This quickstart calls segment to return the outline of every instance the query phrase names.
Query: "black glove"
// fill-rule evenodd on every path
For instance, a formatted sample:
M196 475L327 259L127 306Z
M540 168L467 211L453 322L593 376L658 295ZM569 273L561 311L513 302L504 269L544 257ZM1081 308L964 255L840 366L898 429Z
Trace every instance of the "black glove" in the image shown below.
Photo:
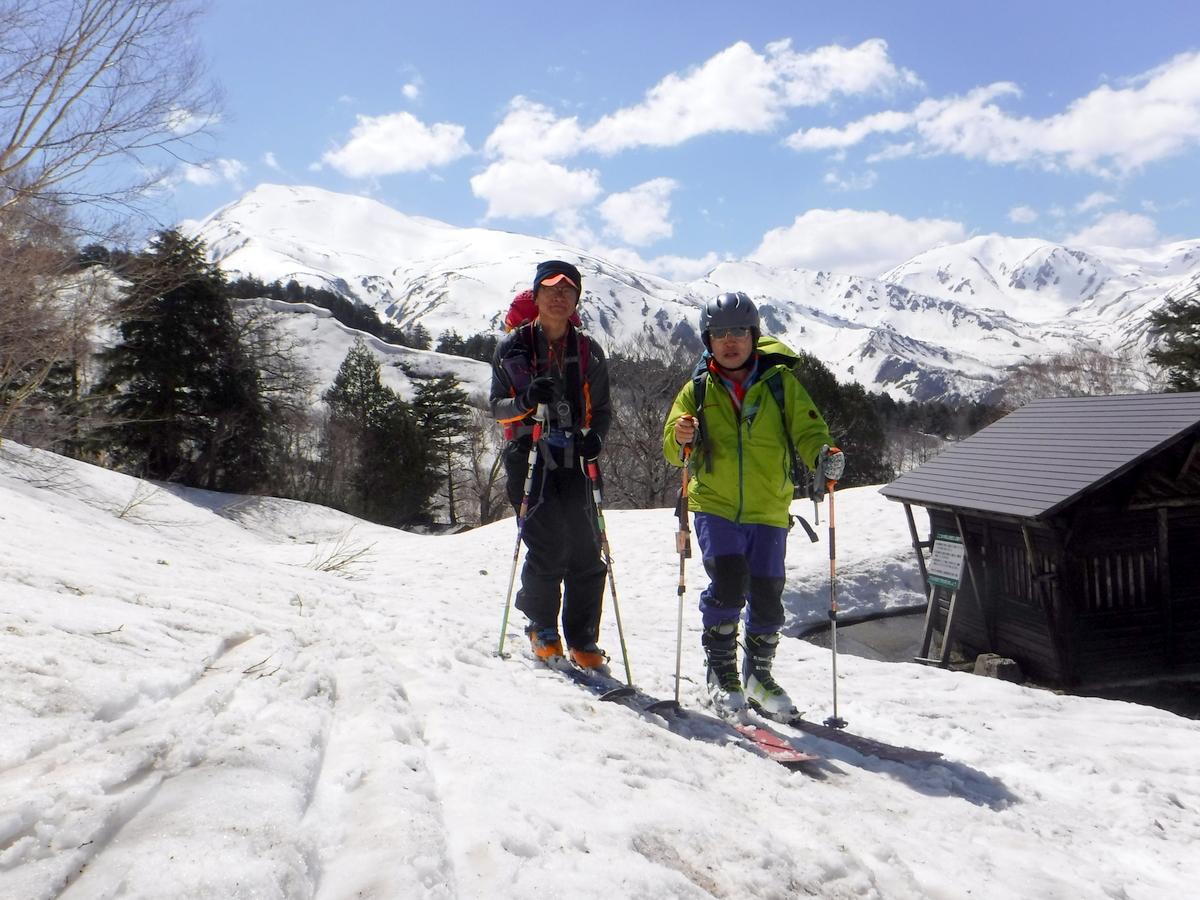
M594 460L600 455L602 448L602 440L598 432L590 430L577 436L577 450L580 456L587 460Z
M553 399L554 391L554 382L550 376L539 376L532 381L521 396L521 403L531 410L536 408L539 404L548 403Z

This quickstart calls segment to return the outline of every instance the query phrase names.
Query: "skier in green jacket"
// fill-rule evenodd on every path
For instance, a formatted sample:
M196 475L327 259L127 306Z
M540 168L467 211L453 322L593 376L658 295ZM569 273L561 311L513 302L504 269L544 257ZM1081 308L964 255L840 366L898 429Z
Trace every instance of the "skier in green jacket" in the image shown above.
M827 483L840 479L845 457L832 443L827 426L802 384L789 372L797 357L782 344L769 338L762 341L758 309L745 293L725 293L708 302L700 318L707 370L682 387L664 424L663 445L665 458L675 466L691 465L688 500L703 561L711 582L700 596L708 688L715 704L729 712L742 708L747 699L770 713L787 714L795 711L791 700L770 674L785 617L782 603L790 503L793 499L792 450ZM740 678L737 663L738 622L747 606L744 662ZM703 392L702 414L698 414L697 394Z

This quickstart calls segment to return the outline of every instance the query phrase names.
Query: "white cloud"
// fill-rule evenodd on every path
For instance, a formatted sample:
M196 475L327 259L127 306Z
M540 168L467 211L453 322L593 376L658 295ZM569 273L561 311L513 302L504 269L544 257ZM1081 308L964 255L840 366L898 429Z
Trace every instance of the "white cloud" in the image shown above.
M964 240L966 235L961 223L937 219L910 220L884 212L815 209L798 216L792 226L777 228L765 234L761 243L746 259L778 267L798 267L875 277L925 250Z
M627 248L594 248L593 252L627 268L656 275L677 282L686 282L699 279L711 272L724 258L712 251L701 258L691 258L672 255L665 255L646 260L634 251Z
M768 61L742 41L715 55L687 76L671 74L650 90L641 104L623 109L604 117L587 131L588 145L609 154L639 145L674 146L701 134L724 131L759 132L769 130L779 121L783 107L776 86L778 76Z
M463 137L463 126L444 123L426 126L409 112L399 112L376 117L360 116L348 142L343 146L322 156L322 161L331 165L340 172L351 177L364 177L415 171L452 162L472 152Z
M263 162L269 167L277 171L282 170L273 152L268 151L263 154Z
M553 213L553 224L552 235L555 240L573 247L588 250L602 246L596 234L586 221L579 208L564 208Z
M246 173L247 169L245 165L237 160L219 158L200 165L186 164L182 167L182 176L187 182L202 186L210 186L225 182L238 186L242 175Z
M840 95L885 91L920 83L909 71L897 69L887 58L887 44L876 38L851 49L831 45L803 55L793 52L788 41L768 45L766 56L755 52L746 42L738 42L683 76L672 73L647 92L644 102L607 115L586 131L587 146L608 154L638 146L674 146L699 135L724 131L766 132L779 123L787 107L819 104Z
M1006 217L1013 223L1028 224L1037 220L1039 215L1036 210L1028 206L1019 206L1011 209Z
M1075 211L1080 213L1085 212L1096 207L1109 204L1116 202L1116 198L1102 192L1094 192L1075 206Z
M837 94L850 95L889 91L903 87L919 87L921 83L914 73L896 67L888 57L886 41L880 39L870 39L853 48L830 45L805 54L798 54L790 49L790 39L768 45L767 50L781 83L785 101L790 106L814 105L826 102Z
M868 116L841 129L830 127L820 127L797 132L786 139L785 143L794 149L801 150L822 150L829 149L840 150L858 144L872 134L898 132L910 128L915 120L912 114L893 111L887 111Z
M723 259L713 251L700 258L692 258L669 255L660 256L646 263L651 272L678 282L692 281L703 277L713 270Z
M521 95L511 100L506 116L487 138L483 149L487 155L511 159L528 160L561 159L577 154L583 147L582 132L575 118L560 119L546 106L533 102Z
M1007 82L974 89L965 96L925 100L910 113L892 111L868 116L843 128L816 128L798 132L787 139L788 145L800 150L842 149L859 143L872 134L915 130L918 139L906 150L931 154L952 153L997 164L1036 162L1048 169L1065 168L1106 176L1128 173L1200 143L1200 53L1185 53L1131 81L1129 86L1117 90L1105 85L1070 104L1064 112L1045 119L1017 118L999 108L998 99L1021 96L1018 87Z
M669 237L673 234L673 225L667 218L670 211L670 193L680 185L673 179L660 177L637 186L627 192L609 195L597 208L606 223L606 232L629 244L644 246Z
M832 185L841 191L862 190L870 189L877 182L878 174L873 170L869 170L859 175L851 176L844 179L840 177L834 172L827 173L823 179L824 183Z
M912 73L899 69L888 59L886 43L876 38L849 49L838 46L821 47L810 53L795 53L787 40L769 45L764 55L756 52L745 42L736 43L684 74L672 73L648 91L641 103L612 112L585 130L576 117L560 118L552 109L520 95L511 101L504 117L484 143L483 152L497 162L471 181L477 195L489 199L489 215L546 215L579 205L579 197L598 185L596 172L573 172L559 166L533 164L562 161L587 150L609 154L640 146L675 146L702 134L733 131L764 132L776 126L788 107L823 103L838 95L888 91L898 87L920 84ZM603 213L610 231L631 242L648 243L670 234L662 198L646 190L637 196L616 195ZM538 197L523 200L513 195L512 183L528 183L536 170L549 177L552 185ZM652 214L638 229L627 207L636 202ZM552 210L550 199L561 195L564 205Z
M676 281L688 281L698 279L712 270L723 259L712 251L699 259L670 255L665 255L646 260L635 250L628 247L612 247L603 242L587 224L579 210L569 209L556 212L553 217L554 226L552 236L562 243L636 271L648 273Z
M410 83L403 86L401 90L403 94L407 99L414 100L419 96L420 90L417 84L413 83Z
M598 173L593 170L569 170L562 166L543 160L523 160L507 159L493 163L483 172L471 178L471 186L475 195L488 201L487 217L507 217L548 216L560 210L584 205L593 201L601 192Z
M204 129L210 129L220 125L223 118L217 114L207 114L201 115L191 110L177 108L169 111L165 118L164 124L173 134L182 136L195 134Z
M1064 239L1064 244L1088 247L1102 246L1130 249L1154 246L1160 242L1160 236L1156 221L1146 216L1118 211L1103 216L1091 226Z

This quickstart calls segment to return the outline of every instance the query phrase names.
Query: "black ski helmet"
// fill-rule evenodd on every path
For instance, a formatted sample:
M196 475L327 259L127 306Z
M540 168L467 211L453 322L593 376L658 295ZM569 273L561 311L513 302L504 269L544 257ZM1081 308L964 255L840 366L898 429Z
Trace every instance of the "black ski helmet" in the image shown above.
M707 302L700 318L700 329L702 339L706 348L711 351L710 332L715 329L746 327L750 328L755 344L761 335L760 320L757 307L745 292L725 292Z

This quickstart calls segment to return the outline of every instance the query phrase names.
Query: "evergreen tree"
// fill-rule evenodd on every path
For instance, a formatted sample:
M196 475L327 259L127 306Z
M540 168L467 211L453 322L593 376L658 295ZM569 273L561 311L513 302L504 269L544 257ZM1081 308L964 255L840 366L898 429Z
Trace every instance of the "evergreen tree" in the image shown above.
M464 345L463 355L468 358L476 359L486 362L491 362L498 343L498 338L497 334L479 333L467 339Z
M829 426L830 433L837 445L846 455L846 470L840 485L850 487L887 482L895 476L886 460L887 448L886 434L877 412L864 388L858 383L839 384L831 371L814 355L801 350L799 361L792 371L807 390Z
M469 426L467 407L468 395L461 388L457 376L445 375L438 379L421 383L417 387L412 409L422 431L434 445L444 474L447 493L449 522L457 525L454 488L455 461L462 450L462 442Z
M1200 286L1186 295L1172 299L1151 314L1149 318L1152 329L1161 339L1159 346L1149 352L1151 361L1167 370L1171 392L1194 392L1200 390Z
M432 343L432 338L427 328L423 325L419 323L403 332L403 345L415 349L428 350Z
M380 381L380 363L360 337L341 365L332 387L323 395L331 411L322 444L322 460L325 471L323 499L331 505L383 524L402 525L417 521L424 516L437 481L430 444L404 402Z
M439 337L439 341L436 348L436 352L452 355L461 356L465 355L465 342L455 330L450 330L442 333Z
M109 424L100 432L117 461L142 475L215 490L244 491L262 483L268 477L272 459L268 412L260 394L257 367L241 345L221 272L206 261L203 244L173 231L160 232L148 251L131 260L127 273L129 284L117 309L121 341L101 357L107 368L97 390L108 399Z

